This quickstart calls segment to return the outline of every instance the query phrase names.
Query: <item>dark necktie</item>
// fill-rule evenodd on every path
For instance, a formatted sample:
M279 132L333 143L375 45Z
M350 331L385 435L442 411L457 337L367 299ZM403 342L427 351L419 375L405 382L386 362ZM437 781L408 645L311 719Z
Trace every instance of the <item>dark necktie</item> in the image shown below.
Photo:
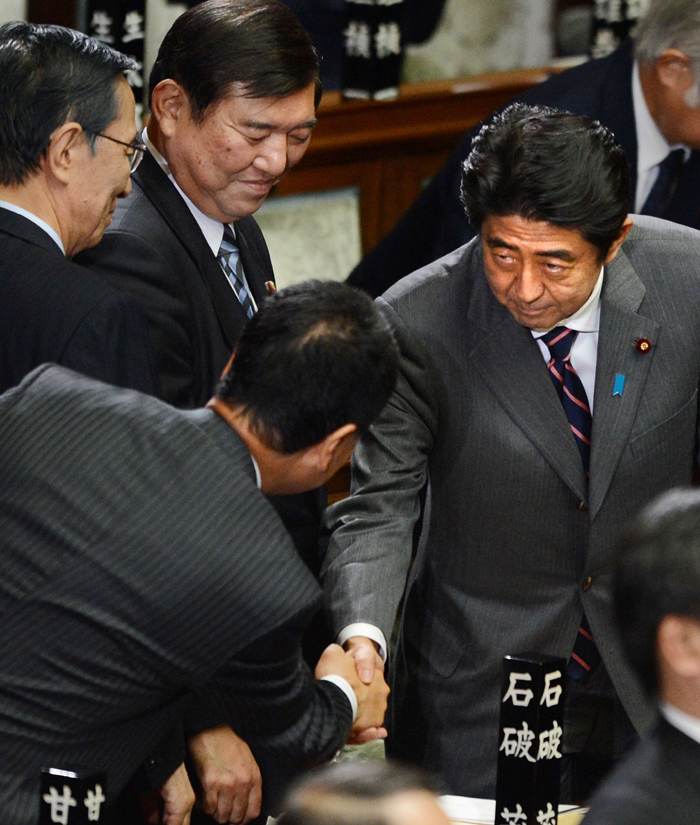
M548 347L551 357L547 365L550 376L559 396L578 447L587 479L589 475L592 418L588 399L582 383L570 362L570 353L571 347L578 333L565 327L556 327L540 338ZM569 676L580 681L599 663L600 657L584 613L570 659L567 665L567 672Z
M239 251L232 232L228 225L224 225L224 233L217 257L223 270L232 286L236 295L248 318L252 318L255 312L254 306L243 278L242 264L240 258Z
M641 214L649 215L657 217L664 217L669 207L682 169L685 162L685 150L680 148L670 152L658 166L658 176L641 210Z

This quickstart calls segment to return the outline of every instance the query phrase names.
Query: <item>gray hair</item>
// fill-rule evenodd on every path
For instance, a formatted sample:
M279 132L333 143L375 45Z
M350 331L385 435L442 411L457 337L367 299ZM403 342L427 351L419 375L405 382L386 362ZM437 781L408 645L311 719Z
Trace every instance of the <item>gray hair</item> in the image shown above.
M684 52L693 62L697 77L697 64L700 59L700 0L652 0L645 17L641 20L635 33L635 56L640 63L654 64L664 50L674 48Z

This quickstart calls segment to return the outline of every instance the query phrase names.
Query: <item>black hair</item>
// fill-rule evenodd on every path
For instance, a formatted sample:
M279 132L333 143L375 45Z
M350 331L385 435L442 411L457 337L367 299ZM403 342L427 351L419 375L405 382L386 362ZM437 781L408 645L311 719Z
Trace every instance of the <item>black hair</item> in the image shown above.
M79 32L54 25L42 25L13 21L0 27L0 181L2 185L22 184L28 176L39 170L41 161L48 150L53 132L69 120L81 124L92 146L96 135L104 130L119 115L115 81L127 71L135 68L134 61L106 45Z
M513 104L482 127L463 166L462 197L468 220L478 231L487 216L518 216L578 231L585 240L596 246L602 261L619 234L631 206L629 169L624 152L610 131L596 121L548 108Z
M355 424L362 435L386 403L395 386L398 369L398 352L387 322L366 294L345 284L334 282L310 281L286 288L263 302L259 310L247 324L238 343L232 365L217 387L216 396L231 406L240 407L248 417L253 432L267 445L283 453L293 453L319 443L332 432L348 423Z
M623 644L629 660L648 693L653 696L658 690L657 653L657 636L659 625L666 615L676 615L700 621L700 490L678 488L662 495L644 509L621 542L614 587L614 609Z
M280 825L389 825L387 818L381 808L380 803L398 794L423 791L432 793L436 791L433 781L428 775L414 766L400 765L389 760L359 760L343 762L322 767L308 773L295 782L288 792L282 808L285 812L279 819Z
M174 23L162 42L150 76L149 91L151 96L158 83L169 78L180 84L188 95L194 120L201 120L209 107L224 99L234 92L250 98L281 98L302 90L314 83L316 87L316 106L320 100L322 91L318 58L308 34L294 13L278 0L206 0L183 14Z

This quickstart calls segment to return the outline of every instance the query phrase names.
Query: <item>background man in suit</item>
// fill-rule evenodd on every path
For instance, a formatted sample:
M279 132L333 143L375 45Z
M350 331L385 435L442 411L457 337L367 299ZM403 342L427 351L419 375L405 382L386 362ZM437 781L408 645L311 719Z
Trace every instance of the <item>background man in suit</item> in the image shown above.
M135 143L134 99L123 73L133 65L126 57L84 35L55 26L40 26L19 22L0 27L0 283L0 392L19 382L26 373L43 362L53 361L114 384L152 391L157 387L146 324L134 300L110 288L104 280L65 259L98 242L110 220L117 200L130 192L130 168L141 155Z
M101 244L79 259L100 277L134 296L147 317L160 381L159 397L177 407L194 408L207 403L245 324L275 283L266 244L253 216L275 184L303 157L316 122L315 107L320 97L318 61L310 39L294 14L278 0L208 0L180 16L162 42L150 79L151 119L143 138L149 149L134 177L132 193L118 205L112 224ZM303 496L275 498L274 504L311 571L318 574L318 529L326 495L313 491ZM259 784L259 775L245 745L219 725L217 715L203 712L199 718L190 718L190 732L217 729L221 743L216 749L235 770L201 770L205 786L213 774L227 776L242 798L248 798L247 787ZM325 632L321 643L314 646L313 662L331 637ZM215 751L210 745L199 748L203 759Z
M104 385L57 366L43 365L0 399L2 582L0 586L0 751L0 804L6 825L37 821L40 767L107 771L110 801L144 757L178 719L194 691L204 691L259 751L287 771L332 756L353 728L354 739L380 736L387 691L381 677L368 691L357 679L353 662L336 646L325 651L316 674L331 682L315 683L301 656L299 631L320 603L320 591L267 500L257 491L284 493L319 485L347 460L357 439L388 399L396 380L398 356L389 328L368 297L341 284L297 286L269 301L247 328L231 366L207 409L181 412L149 396ZM167 825L189 821L185 811L167 811ZM274 355L274 371L262 367ZM219 809L220 821L228 821L229 812Z
M640 22L635 44L630 40L606 58L591 61L553 77L517 98L528 105L545 105L598 120L612 131L625 151L632 174L633 211L664 218L694 228L700 228L700 81L696 71L700 54L700 0L653 0L645 18ZM439 173L387 237L360 262L348 280L376 297L409 273L466 243L477 231L465 221L460 198L461 169L479 125L465 135ZM651 194L657 181L661 190Z
M289 791L282 806L284 813L280 819L282 825L449 825L449 820L437 803L433 789L427 776L414 768L384 760L354 760L338 763L315 770L300 778Z
M404 589L423 495L428 484L419 548L406 593L388 739L390 752L443 774L451 793L485 797L494 795L502 656L530 650L570 658L564 743L564 799L580 799L635 735L650 723L650 707L627 663L621 660L610 608L611 551L622 523L659 491L691 480L697 429L700 364L700 234L659 219L627 217L630 193L625 155L608 130L581 117L517 104L500 115L478 136L464 172L465 204L481 237L400 282L379 301L397 334L403 368L393 397L354 455L352 497L328 511L331 540L325 575L326 596L340 640L354 650L360 672L371 674L378 644L385 651Z
M591 810L585 825L691 825L697 821L700 801L700 497L697 490L674 490L650 505L639 518L634 532L627 538L616 573L615 592L615 610L622 640L630 661L650 694L660 700L660 717L652 733L638 745L603 785L592 801Z

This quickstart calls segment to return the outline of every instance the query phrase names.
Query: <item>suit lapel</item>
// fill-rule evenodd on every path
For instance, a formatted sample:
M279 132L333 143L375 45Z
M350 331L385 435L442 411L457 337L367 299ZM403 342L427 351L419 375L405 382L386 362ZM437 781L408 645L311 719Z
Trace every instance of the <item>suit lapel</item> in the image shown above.
M247 319L246 315L229 284L215 256L208 245L195 219L184 201L151 154L147 152L134 177L183 246L200 273L208 291L227 346L233 348Z
M649 369L653 361L660 328L655 322L636 313L647 291L623 252L621 250L616 259L607 267L601 300L601 313L596 375L591 454L590 501L591 519L599 511L628 440L643 392ZM637 351L635 344L641 338L647 338L653 346L645 355ZM623 395L613 395L616 375L625 375Z
M472 319L484 329L480 342L471 352L470 357L484 381L515 423L539 451L554 470L580 500L587 500L587 485L580 455L564 411L546 369L546 364L530 331L518 324L506 310L499 306L489 319ZM484 288L489 295L481 295L476 303L482 308L496 303L482 274Z

